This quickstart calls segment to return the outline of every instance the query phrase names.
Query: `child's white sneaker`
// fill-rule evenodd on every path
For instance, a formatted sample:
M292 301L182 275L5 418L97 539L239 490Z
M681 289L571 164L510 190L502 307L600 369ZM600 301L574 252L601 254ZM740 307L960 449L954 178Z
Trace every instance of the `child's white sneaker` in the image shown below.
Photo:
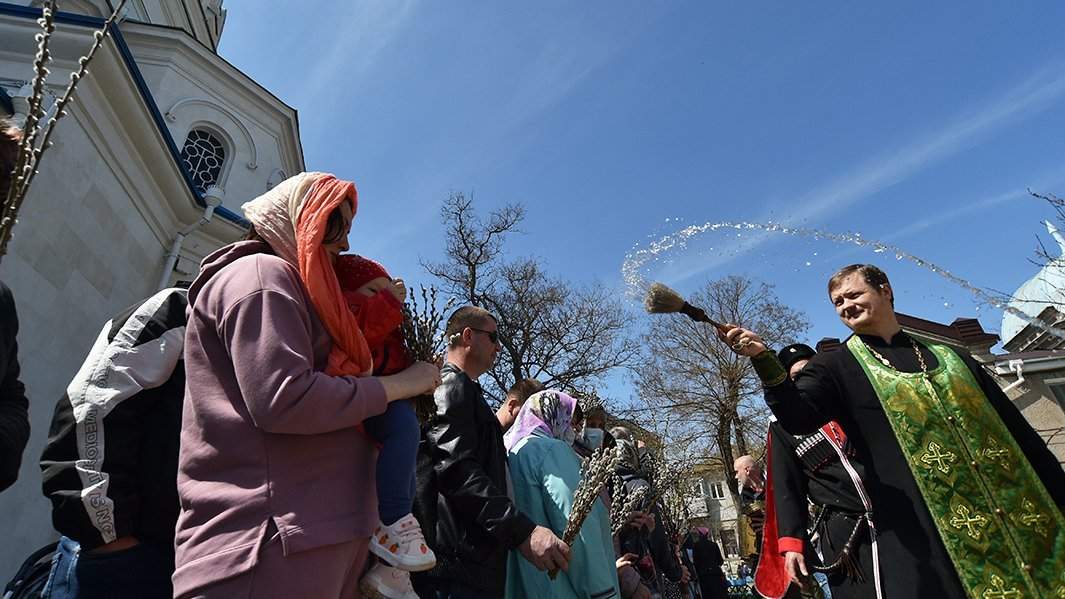
M414 591L410 579L409 573L389 566L378 561L362 579L360 583L360 589L364 594L372 599L418 599L418 595Z
M412 514L408 514L390 526L379 523L371 539L369 548L377 556L393 566L402 570L415 572L428 570L436 566L436 558L434 553L427 545L418 522Z

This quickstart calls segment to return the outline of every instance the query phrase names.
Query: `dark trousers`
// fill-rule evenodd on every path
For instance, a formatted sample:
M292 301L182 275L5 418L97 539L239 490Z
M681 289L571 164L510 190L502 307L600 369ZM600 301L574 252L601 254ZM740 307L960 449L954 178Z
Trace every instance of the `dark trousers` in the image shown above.
M710 571L698 573L699 584L703 599L727 599L728 595L727 590L727 582L723 573L719 570L715 572Z
M420 436L420 428L412 401L396 401L389 403L385 413L365 420L363 426L373 439L381 444L376 469L376 477L379 517L383 523L390 525L411 512L415 490L415 476L417 453Z
M171 579L174 569L174 554L171 546L159 543L143 542L131 548L110 553L96 554L81 552L75 569L78 581L79 599L169 599L173 597L173 589Z

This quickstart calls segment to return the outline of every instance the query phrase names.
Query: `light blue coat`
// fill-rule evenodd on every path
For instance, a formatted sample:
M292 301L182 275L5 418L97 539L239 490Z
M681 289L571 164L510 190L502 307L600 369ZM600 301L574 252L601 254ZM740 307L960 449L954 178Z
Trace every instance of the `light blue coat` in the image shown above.
M572 546L568 572L560 572L553 582L546 572L539 571L516 550L510 552L507 565L506 599L606 599L620 597L608 512L598 499ZM516 507L535 523L553 530L560 538L563 534L572 505L574 492L580 482L580 460L569 445L560 440L535 432L516 445L508 455L509 468L513 485Z

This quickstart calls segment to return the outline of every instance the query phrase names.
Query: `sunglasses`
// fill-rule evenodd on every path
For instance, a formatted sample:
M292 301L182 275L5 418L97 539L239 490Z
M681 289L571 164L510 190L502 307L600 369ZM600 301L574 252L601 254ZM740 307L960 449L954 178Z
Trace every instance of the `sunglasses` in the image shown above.
M477 328L473 327L467 327L472 330L480 332L486 334L489 338L492 343L499 344L498 331L490 331Z

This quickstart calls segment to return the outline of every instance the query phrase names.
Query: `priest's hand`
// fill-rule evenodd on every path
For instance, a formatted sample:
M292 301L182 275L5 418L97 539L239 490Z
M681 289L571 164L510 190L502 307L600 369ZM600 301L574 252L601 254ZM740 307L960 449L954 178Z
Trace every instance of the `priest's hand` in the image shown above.
M719 328L718 332L719 338L727 344L737 354L749 357L753 357L767 350L767 346L761 337L757 334L751 331L732 324L723 324L724 334Z
M789 551L785 553L785 567L791 581L797 583L800 587L804 587L803 580L809 576L804 560L804 555L801 553Z

